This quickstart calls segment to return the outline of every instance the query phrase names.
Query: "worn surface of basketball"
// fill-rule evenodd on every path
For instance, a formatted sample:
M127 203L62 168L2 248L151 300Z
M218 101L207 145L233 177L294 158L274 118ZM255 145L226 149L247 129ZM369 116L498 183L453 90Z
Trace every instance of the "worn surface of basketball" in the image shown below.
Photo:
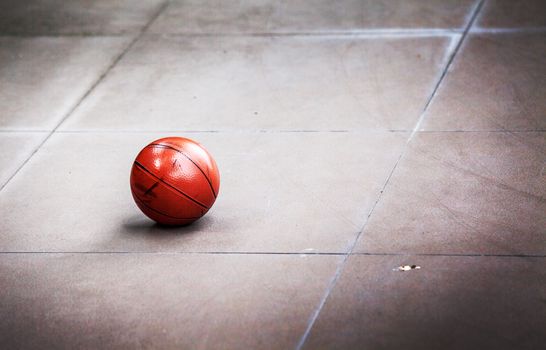
M143 148L134 161L131 172L130 181L132 195L139 208L150 218L159 223L167 225L183 225L188 224L202 217L213 205L218 195L220 178L218 168L212 156L198 143L190 139L178 137L167 137L155 141Z

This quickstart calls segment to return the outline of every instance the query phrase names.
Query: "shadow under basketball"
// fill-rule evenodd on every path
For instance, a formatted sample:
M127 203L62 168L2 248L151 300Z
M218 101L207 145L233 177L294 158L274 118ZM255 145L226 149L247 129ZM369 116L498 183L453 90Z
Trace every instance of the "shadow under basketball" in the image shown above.
M122 223L123 232L138 235L148 235L152 236L163 235L181 235L194 233L196 232L203 231L203 228L210 224L211 218L206 216L201 218L198 220L188 224L180 225L165 225L157 223L141 215L135 215L128 218Z

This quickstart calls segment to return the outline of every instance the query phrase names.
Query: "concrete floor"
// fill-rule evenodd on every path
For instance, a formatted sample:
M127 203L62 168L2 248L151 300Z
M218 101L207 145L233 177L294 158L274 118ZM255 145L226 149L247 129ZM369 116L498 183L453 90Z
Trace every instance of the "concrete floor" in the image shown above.
M0 349L29 348L364 349L540 349L546 344L546 1L472 0L212 1L0 0ZM128 180L131 163L140 149L154 139L177 135L200 141L215 156L221 171L221 193L211 212L190 227L168 229L154 224L139 211L131 198ZM421 267L407 271L397 269L405 264Z

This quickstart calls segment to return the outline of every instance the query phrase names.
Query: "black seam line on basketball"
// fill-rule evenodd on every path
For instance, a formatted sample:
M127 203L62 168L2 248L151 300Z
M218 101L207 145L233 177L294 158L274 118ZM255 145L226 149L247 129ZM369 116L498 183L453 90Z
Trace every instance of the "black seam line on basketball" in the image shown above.
M152 207L147 204L139 197L135 194L135 199L147 208L161 215L171 218L179 220L193 220L201 218L199 217L178 217L167 214Z
M165 185L171 188L193 202L206 209L210 209L209 207L191 197L182 191L158 177L151 172L141 164L137 161L134 162L135 166L136 165L151 176L161 182Z
M193 220L201 218L199 217L178 217L167 214L152 207L145 203L140 197L135 194L134 193L135 199L147 208L161 215L171 218L179 220Z
M199 167L199 165L194 162L190 157L180 150L172 146L164 144L159 144L153 143L149 145L148 146L148 147L152 146L156 146L152 148L156 148L157 146L165 148L171 149L180 153L194 164L199 170L203 175L208 183L215 199L217 198L217 195L210 180L203 170Z
M172 146L164 144L160 144L152 143L148 145L148 147L153 146L158 146L171 149L178 152L184 156L194 164L199 170L203 175L207 181L213 194L214 198L217 198L217 195L210 180L203 170L199 167L199 165L194 162L190 157L180 150Z
M134 164L143 171L149 176L165 185L180 194L184 197L190 200L196 204L207 210L211 209L208 207L204 204L196 200L190 196L174 186L168 183L162 179L158 177L141 164L135 160Z
M148 188L144 193L144 195L148 195L158 186L160 182L158 181L156 181L153 185Z

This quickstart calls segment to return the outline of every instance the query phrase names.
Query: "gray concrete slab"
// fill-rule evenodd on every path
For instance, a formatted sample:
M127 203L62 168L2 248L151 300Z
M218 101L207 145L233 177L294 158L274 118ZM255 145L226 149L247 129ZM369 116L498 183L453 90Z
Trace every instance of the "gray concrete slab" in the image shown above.
M477 21L477 26L488 28L519 28L546 27L546 3L541 0L529 0L516 2L509 0L486 0L483 11Z
M29 38L7 37L0 37L0 103L2 109L0 116L0 128L6 130L52 130L78 102L113 62L129 42L129 38L121 37L33 37Z
M356 31L364 29L383 29L387 28L402 29L458 29L463 27L467 17L476 2L472 0L450 0L446 1L432 0L425 1L415 0L345 0L336 1L316 0L311 3L300 0L284 0L280 1L266 0L237 1L226 8L225 3L217 0L173 1L153 25L150 30L157 33L201 34L252 33L283 33Z
M8 133L0 132L0 187L2 187L17 170L31 155L34 150L38 148L39 145L47 135L47 133L38 132L34 133L20 133L12 132Z
M543 59L546 55L546 32L538 33L472 34L467 39L426 115L422 128L424 130L467 130L471 131L486 130L546 130L546 120L545 116L546 106L546 87L544 83L546 79L546 66Z
M546 178L544 171L546 133L441 133L421 133L413 141L408 152L400 162L364 232L357 247L357 251L378 253L491 254L546 254L546 204L544 200L546 193Z
M546 274L543 268L545 258L473 257L389 256L351 256L338 283L326 303L305 345L305 349L330 348L359 349L539 349L546 340L545 297ZM392 270L406 264L416 264L422 269L403 272Z
M62 128L62 130L186 130L350 130L373 129L412 129L416 122L447 60L450 37L389 38L315 37L162 37L151 36L140 41L113 70L105 80L84 102Z
M288 348L295 346L340 257L237 255L196 255L58 254L0 255L0 315L0 347L5 348L112 348L120 349L159 348Z
M160 9L165 0L141 0L137 1L125 0L110 1L106 0L96 0L92 1L80 0L65 1L61 0L28 0L24 1L10 0L1 0L0 5L0 35L77 35L134 34L139 32L153 17Z

